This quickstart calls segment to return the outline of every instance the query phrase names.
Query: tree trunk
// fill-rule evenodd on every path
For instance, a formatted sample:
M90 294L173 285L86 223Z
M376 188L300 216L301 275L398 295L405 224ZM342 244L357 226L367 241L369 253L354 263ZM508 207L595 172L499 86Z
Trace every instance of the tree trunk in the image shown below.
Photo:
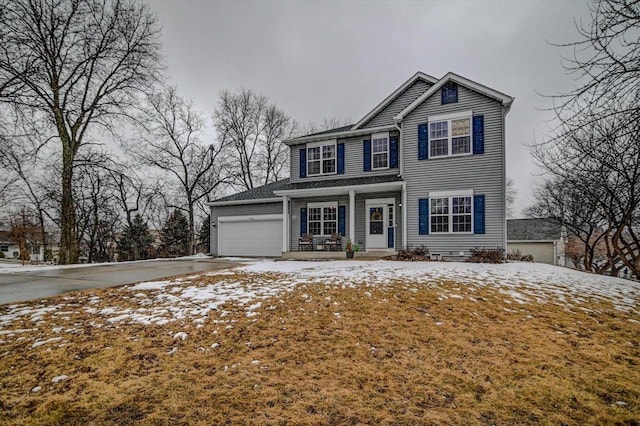
M75 210L72 185L73 177L73 153L71 148L63 140L63 161L62 184L62 192L60 224L60 229L61 235L59 253L59 264L72 264L78 262L79 255Z

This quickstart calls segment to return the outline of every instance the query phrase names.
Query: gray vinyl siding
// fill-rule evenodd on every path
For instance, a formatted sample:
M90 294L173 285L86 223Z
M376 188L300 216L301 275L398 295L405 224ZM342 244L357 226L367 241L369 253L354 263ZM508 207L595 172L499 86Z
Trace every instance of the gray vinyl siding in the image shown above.
M258 215L275 214L282 214L283 207L281 200L275 199L273 203L262 203L238 205L226 206L217 206L211 207L211 223L215 223L216 227L211 226L210 241L210 253L217 256L218 248L217 243L218 217L233 216Z
M389 125L394 123L393 117L402 111L416 99L431 87L431 84L419 79L418 79L393 101L383 109L366 122L361 128L371 128L380 126Z
M459 85L458 103L444 105L440 105L440 92L436 93L420 105L406 117L403 123L404 153L404 175L407 191L407 244L409 248L425 245L431 252L439 253L445 256L455 256L462 250L467 256L472 248L503 248L505 236L504 194L505 182L503 130L503 110L502 103ZM418 125L427 122L427 116L450 113L467 110L484 115L484 154L458 157L418 160ZM474 194L485 194L485 234L440 234L418 235L418 199L429 197L430 191L454 191L457 190L473 190Z
M353 138L338 139L337 143L345 143L345 173L341 174L314 176L304 178L300 178L299 170L300 160L299 156L301 149L306 149L306 145L298 145L290 147L291 157L290 156L291 182L299 182L319 180L341 179L392 174L399 174L399 168L379 170L374 170L365 172L363 169L363 141L371 138L366 136L351 137ZM390 132L390 136L398 136L399 132Z
M395 222L398 224L395 232L395 244L396 248L401 247L402 241L402 219L399 206L401 202L401 192L394 192L356 194L355 203L355 239L354 243L358 244L361 251L366 251L366 223L365 200L370 199L395 198ZM290 209L291 227L290 237L290 250L294 251L298 250L298 239L300 236L300 209L307 207L307 203L326 202L337 202L339 206L346 206L345 228L344 245L350 233L349 217L350 213L349 208L349 196L328 196L326 197L302 198L291 199Z

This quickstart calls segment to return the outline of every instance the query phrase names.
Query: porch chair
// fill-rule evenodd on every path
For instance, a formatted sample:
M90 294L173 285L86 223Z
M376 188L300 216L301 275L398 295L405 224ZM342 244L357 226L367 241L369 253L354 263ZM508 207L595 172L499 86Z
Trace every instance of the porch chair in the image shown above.
M306 250L313 250L313 236L310 234L306 233L299 237L298 247L299 251L301 251L305 249L306 246Z
M339 233L332 233L330 238L329 239L325 241L325 245L330 251L337 250L339 246L341 252L342 248L341 239L342 235Z

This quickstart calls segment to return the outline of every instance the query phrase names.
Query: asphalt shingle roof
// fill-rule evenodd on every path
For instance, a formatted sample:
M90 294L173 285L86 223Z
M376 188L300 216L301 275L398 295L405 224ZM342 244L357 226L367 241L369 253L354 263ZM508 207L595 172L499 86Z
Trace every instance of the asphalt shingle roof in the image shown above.
M332 179L318 180L290 183L290 179L286 179L225 197L216 200L213 202L240 201L249 201L259 199L278 198L273 191L287 190L304 189L352 186L402 181L402 178L392 173L392 175L386 175L354 178Z
M318 180L290 183L287 187L281 189L286 190L319 188L346 186L352 186L372 184L402 181L402 178L397 176L396 174L391 174L393 175L370 176L354 178L332 179Z
M353 127L353 123L349 125L343 126L336 128L323 131L305 135L302 137L311 136L315 136L319 135L335 133L349 130Z
M533 218L531 219L513 219L507 220L507 240L512 241L542 241L557 240L561 238L561 225L552 219L538 218Z
M286 177L286 179L251 189L215 200L215 202L226 201L234 201L249 200L273 198L277 198L273 191L281 190L289 184L290 179Z

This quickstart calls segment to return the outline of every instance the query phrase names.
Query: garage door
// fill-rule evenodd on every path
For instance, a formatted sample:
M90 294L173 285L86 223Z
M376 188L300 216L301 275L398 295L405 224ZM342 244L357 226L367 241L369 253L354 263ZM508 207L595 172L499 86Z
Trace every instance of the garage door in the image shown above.
M281 256L282 250L282 214L272 214L270 215L236 216L218 217L218 254L229 256Z

